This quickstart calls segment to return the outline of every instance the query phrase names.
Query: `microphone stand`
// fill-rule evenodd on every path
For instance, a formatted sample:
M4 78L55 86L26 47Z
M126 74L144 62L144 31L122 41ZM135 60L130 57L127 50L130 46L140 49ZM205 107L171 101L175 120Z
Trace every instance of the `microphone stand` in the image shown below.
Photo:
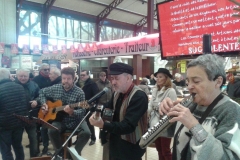
M89 111L87 113L83 118L78 125L71 134L66 141L62 144L61 148L56 151L55 152L53 155L52 159L50 160L54 160L60 152L65 146L68 142L73 136L83 122L89 114L94 112L97 105L95 104L91 107L90 107Z

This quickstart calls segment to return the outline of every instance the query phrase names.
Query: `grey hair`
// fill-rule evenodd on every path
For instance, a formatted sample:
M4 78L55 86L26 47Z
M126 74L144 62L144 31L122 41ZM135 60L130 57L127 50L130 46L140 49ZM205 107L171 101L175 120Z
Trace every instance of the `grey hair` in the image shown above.
M46 63L42 63L40 66L40 70L42 70L45 66L49 66L50 65Z
M175 78L181 78L183 76L181 74L177 73L175 73Z
M4 79L10 79L10 71L8 69L4 68L0 68L0 81L2 81Z
M30 70L29 69L21 68L16 71L16 75L17 75L21 72L25 72L29 74L30 74Z
M224 59L221 57L215 54L204 54L191 61L187 66L187 68L198 66L202 67L205 71L207 75L209 80L212 81L216 80L220 75L223 79L223 81L222 85L226 83L226 76L224 64Z
M51 66L50 71L54 71L52 72L58 76L61 76L61 72L60 69L59 69L56 67L52 67Z

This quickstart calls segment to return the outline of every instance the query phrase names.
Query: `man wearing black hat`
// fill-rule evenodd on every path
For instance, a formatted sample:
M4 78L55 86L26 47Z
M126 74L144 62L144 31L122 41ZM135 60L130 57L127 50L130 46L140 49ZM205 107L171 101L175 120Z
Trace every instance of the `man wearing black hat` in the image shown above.
M98 127L102 129L102 133L106 132L110 133L109 146L109 152L110 160L141 160L141 158L145 152L145 149L141 149L139 146L139 141L142 135L146 132L147 128L147 111L148 99L145 93L138 87L133 84L133 68L127 64L121 63L114 63L109 66L111 78L113 88L115 92L112 97L108 105L108 107L114 110L114 114L112 122L106 122L101 119L99 120L94 119L94 116L91 116L89 120L91 124Z

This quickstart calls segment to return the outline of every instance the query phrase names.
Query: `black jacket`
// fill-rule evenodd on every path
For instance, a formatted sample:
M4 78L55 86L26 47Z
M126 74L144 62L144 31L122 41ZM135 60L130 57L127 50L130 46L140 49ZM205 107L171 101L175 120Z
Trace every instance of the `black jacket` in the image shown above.
M29 111L32 110L30 113L31 113L30 116L38 117L38 112L40 108L40 106L38 106L35 108L34 109L32 108L30 103L29 102L33 100L34 100L38 101L37 98L39 95L39 90L40 90L38 86L34 81L30 81L30 80L25 84L23 84L16 79L15 82L23 86L26 96L27 100L28 104L27 102L27 107ZM40 104L39 102L37 103Z
M61 76L57 77L54 81L51 82L51 86L57 84L61 83Z
M88 100L90 99L99 92L99 90L97 84L89 78L89 79L86 80L82 89L84 91L85 95L85 99Z
M33 81L37 83L40 89L47 87L49 87L51 84L51 82L49 78L43 77L39 72L39 75L33 78Z
M24 88L20 85L14 82L13 82L9 79L5 79L1 81L0 82L0 131L1 129L5 130L9 130L23 127L25 125L24 122L13 116L13 114L21 115L25 115L24 116L28 114L27 107L27 103L26 96L24 90Z

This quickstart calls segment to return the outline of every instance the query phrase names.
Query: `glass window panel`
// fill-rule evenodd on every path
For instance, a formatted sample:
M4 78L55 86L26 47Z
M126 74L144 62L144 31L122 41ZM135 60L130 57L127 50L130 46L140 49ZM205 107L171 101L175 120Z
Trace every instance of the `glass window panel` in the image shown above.
M67 37L69 38L73 38L74 31L73 20L69 19L67 19L67 28L66 26L67 30Z
M81 39L80 34L80 28L79 21L75 20L74 21L74 38L77 39Z
M58 40L58 45L57 43L58 47L58 50L61 50L61 46L66 44L65 41L66 40Z
M24 44L30 45L29 44L29 36L25 35L19 35L18 38L18 47L21 48L22 48Z
M113 36L112 31L112 27L106 27L106 32L108 39L108 40L112 40L112 34Z
M89 38L89 23L85 22L81 22L81 42L88 42Z
M48 44L51 45L57 45L57 39L50 39L52 38L48 39Z
M73 41L67 41L67 49L69 49L72 44L73 46Z
M34 12L33 11L30 15L30 19L31 27L30 25L31 33L30 31L32 37L33 36L38 36L42 35L39 33L41 33L40 20L41 19L40 14L38 14Z
M49 21L48 27L49 35L52 36L57 36L57 32L56 21L56 16L50 16Z
M38 45L40 50L41 50L41 38L39 37L30 37L30 49L33 49L33 45Z
M30 24L29 23L29 19L30 11L26 11L22 10L24 11L20 11L19 24L19 28L20 26L19 31L19 35L29 35L30 31L30 27L29 29Z
M107 41L112 40L112 27L102 26L101 28L100 41Z
M121 39L122 39L122 29L115 28L111 29L113 30L112 34L113 32L112 38L113 36L112 40Z
M95 24L93 23L89 23L89 31L90 35L89 33L89 39L90 41L94 41L95 39Z
M59 37L65 37L65 18L57 17L57 32Z
M123 38L128 38L133 37L133 31L127 30L123 30Z

